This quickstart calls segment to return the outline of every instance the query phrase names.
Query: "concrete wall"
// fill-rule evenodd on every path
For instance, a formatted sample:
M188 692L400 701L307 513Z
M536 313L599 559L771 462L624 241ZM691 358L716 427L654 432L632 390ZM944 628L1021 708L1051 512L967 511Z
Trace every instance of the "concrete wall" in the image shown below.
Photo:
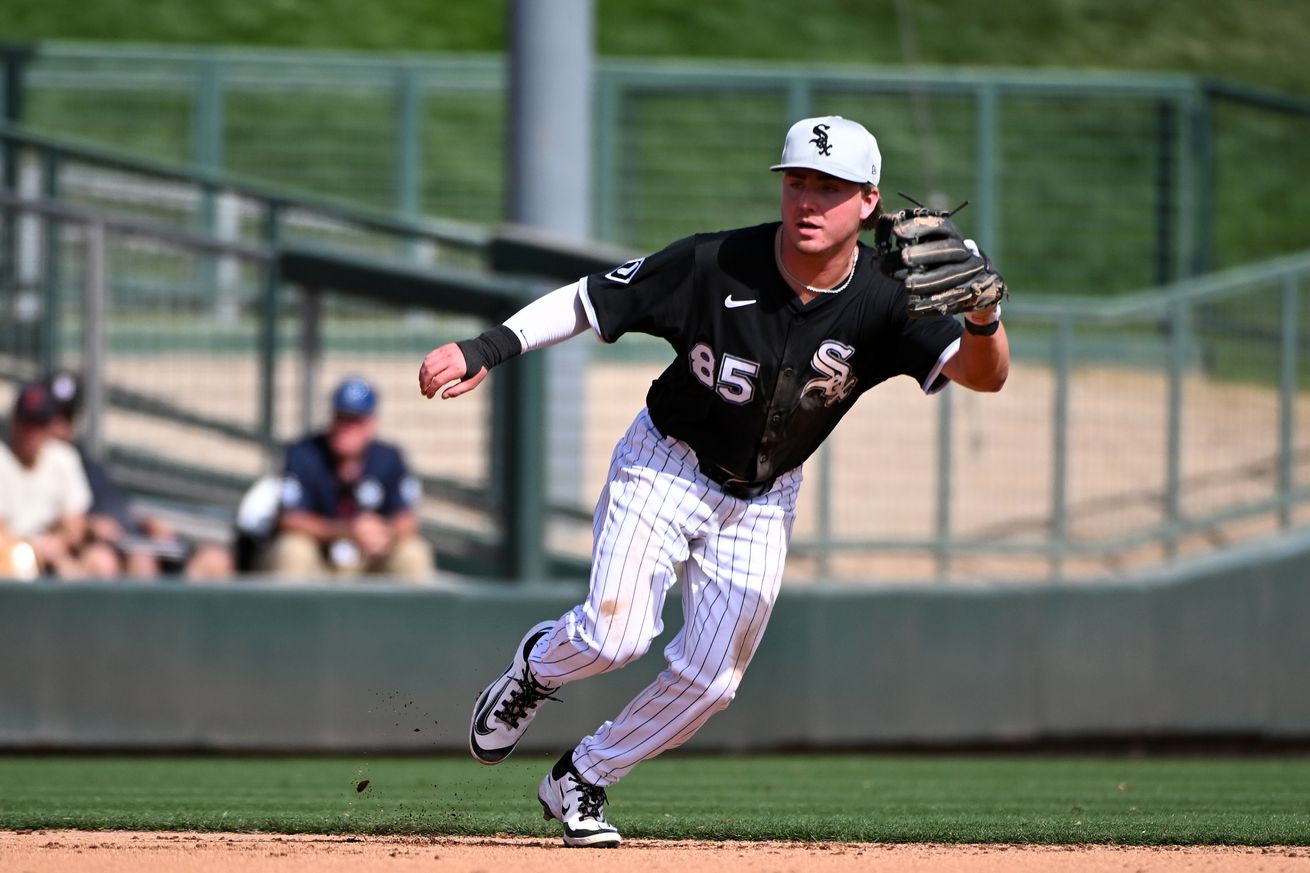
M1310 737L1310 586L1304 573L1310 538L1233 554L1217 562L1133 582L1077 587L899 588L807 590L786 593L733 706L710 722L693 746L744 749L796 744L946 743L1223 734L1285 739ZM564 613L582 593L577 586L422 591L362 586L334 588L247 583L216 587L0 583L0 746L73 748L462 750L473 698L502 669L522 631L539 619ZM614 713L662 668L661 648L681 622L677 589L666 607L666 634L643 660L625 670L562 689L563 704L548 703L523 748L562 750Z

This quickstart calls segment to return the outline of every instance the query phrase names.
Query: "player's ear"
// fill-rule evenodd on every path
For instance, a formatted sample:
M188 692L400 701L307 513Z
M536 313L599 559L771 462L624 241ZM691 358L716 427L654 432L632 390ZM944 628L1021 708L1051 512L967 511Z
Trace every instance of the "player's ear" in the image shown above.
M869 219L873 216L880 201L880 193L876 186L866 184L861 186L861 195L862 199L861 210L861 218L862 222Z
M860 230L865 231L875 230L879 216L883 213L878 188L870 184L862 185L861 192L862 200Z

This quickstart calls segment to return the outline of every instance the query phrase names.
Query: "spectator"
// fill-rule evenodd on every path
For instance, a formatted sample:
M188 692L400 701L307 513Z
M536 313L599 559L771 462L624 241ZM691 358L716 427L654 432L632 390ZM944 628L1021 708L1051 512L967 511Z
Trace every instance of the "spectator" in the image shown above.
M345 574L375 573L417 580L429 578L433 571L432 551L420 535L416 507L421 493L416 479L409 473L402 452L395 446L375 439L377 394L365 379L350 378L341 383L332 396L333 419L326 432L310 435L287 448L277 537L272 548L272 569L277 575L299 578L330 573Z
M123 573L134 578L151 579L162 573L181 574L190 579L219 579L233 575L233 562L229 548L213 543L193 543L178 537L163 519L136 510L127 496L98 462L88 456L83 448L75 442L76 420L81 404L81 383L73 373L58 373L46 385L55 401L56 413L51 424L52 436L75 448L92 494L92 501L87 514L88 542L84 550L84 561L95 575L117 575Z
M57 404L45 384L33 383L22 387L15 398L8 444L0 445L0 493L4 493L5 528L10 535L31 544L40 572L68 578L80 578L89 574L81 554L87 535L87 511L91 504L91 492L76 453L72 448L53 438L52 423L57 413Z

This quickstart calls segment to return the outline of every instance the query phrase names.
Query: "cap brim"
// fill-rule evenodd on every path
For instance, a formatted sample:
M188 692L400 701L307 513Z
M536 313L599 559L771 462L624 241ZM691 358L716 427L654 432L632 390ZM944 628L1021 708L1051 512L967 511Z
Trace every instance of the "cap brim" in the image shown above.
M791 162L771 166L770 171L779 171L789 169L808 169L817 171L833 177L861 184L877 184L866 177L861 177L854 174L845 174L833 171L832 165L823 165L816 162Z

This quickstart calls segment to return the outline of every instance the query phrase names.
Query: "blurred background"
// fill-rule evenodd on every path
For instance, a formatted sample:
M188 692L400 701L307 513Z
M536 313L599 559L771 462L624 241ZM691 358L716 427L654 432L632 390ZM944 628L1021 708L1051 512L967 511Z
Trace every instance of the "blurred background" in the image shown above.
M5 10L0 141L0 400L7 409L19 385L63 369L81 374L81 443L138 502L196 540L237 548L240 502L264 476L279 473L284 445L327 421L329 390L347 374L363 374L379 389L379 435L401 446L423 487L422 533L437 555L430 595L406 591L444 623L465 608L479 620L517 590L565 608L585 581L593 504L616 441L670 355L662 342L635 336L606 347L584 338L504 367L481 391L456 403L425 402L413 388L421 356L441 343L474 334L549 289L691 233L773 220L778 187L768 168L792 119L836 113L865 122L882 145L884 201L899 206L898 191L943 208L970 201L959 222L997 261L1014 294L1005 311L1015 362L1005 391L988 397L890 383L866 397L809 464L786 578L814 615L850 620L832 646L888 631L887 591L935 617L906 647L951 628L979 637L939 665L946 677L990 645L1031 645L1051 672L1034 679L1021 648L998 656L995 681L1023 698L990 728L974 708L944 723L931 707L878 736L1015 737L1137 731L1303 735L1310 713L1277 709L1278 691L1306 680L1306 651L1279 622L1300 602L1310 483L1307 278L1310 273L1310 7L1290 1L1101 3L830 2L805 11L781 2L659 0L453 3L225 2L50 1ZM31 646L49 645L32 628L115 595L90 585L69 593L0 583ZM321 671L336 612L370 596L349 586L321 603L304 669ZM245 611L301 595L253 574L228 592ZM49 722L36 704L8 736L48 741ZM1080 675L1108 702L1129 682L1136 702L1108 720ZM815 642L832 628L796 620L778 636ZM438 669L458 646L449 634L436 650L408 653ZM1051 716L1056 686L1088 717ZM376 651L371 669L390 676L400 654ZM1195 697L1159 699L1157 689L1197 685ZM973 621L994 608L996 625L983 635ZM1078 641L1101 640L1096 668ZM1037 629L1034 609L1064 616ZM119 583L154 605L150 589Z

